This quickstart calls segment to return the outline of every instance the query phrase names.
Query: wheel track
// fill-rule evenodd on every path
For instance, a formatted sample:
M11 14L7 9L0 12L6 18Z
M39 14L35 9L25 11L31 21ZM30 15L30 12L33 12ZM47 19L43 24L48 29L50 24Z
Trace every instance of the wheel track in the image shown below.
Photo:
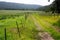
M41 38L37 40L54 40L49 33L45 32L42 27L37 21L37 19L35 19L35 18L32 14L31 17L34 22L36 26L36 28L39 32L38 33L38 37L39 37Z

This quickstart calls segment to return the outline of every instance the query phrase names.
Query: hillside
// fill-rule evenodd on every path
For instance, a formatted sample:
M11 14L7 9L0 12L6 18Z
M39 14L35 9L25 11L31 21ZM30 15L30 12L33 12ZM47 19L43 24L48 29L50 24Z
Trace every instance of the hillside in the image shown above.
M36 9L43 6L39 5L36 5L32 4L34 5L30 4L26 4L18 3L6 2L0 2L0 9Z

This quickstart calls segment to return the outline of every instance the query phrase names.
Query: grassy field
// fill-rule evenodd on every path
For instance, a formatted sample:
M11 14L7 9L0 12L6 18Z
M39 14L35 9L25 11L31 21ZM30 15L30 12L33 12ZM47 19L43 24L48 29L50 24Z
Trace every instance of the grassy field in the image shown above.
M52 23L54 23L59 20L57 19L60 19L60 16L59 18L57 17L58 18L51 16L45 16L37 15L38 14L34 15L34 16L39 24L42 26L43 30L48 31L46 32L50 33L51 36L56 40L60 40L60 32L57 31L60 31L60 30L56 29L57 25L56 27L52 25L54 24ZM60 29L60 26L59 27Z
M40 36L37 36L39 31L36 29L36 25L33 19L31 18L34 17L34 19L38 20L36 22L39 24L43 31L45 31L51 35L54 40L60 40L60 31L59 33L60 30L57 29L57 27L60 29L59 23L60 25L59 20L60 22L60 15L59 17L55 16L55 18L52 14L51 16L47 15L45 14L47 13L40 11L42 12L36 11L27 11L29 12L25 11L13 10L0 10L0 40L41 40L37 38Z

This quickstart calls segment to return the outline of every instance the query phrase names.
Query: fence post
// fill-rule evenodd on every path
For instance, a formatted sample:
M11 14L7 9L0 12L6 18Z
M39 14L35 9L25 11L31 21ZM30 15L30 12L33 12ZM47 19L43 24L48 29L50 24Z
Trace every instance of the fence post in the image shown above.
M7 28L4 29L5 35L4 33L5 37L5 40L7 40L6 29Z
M20 33L17 21L16 22L17 27L17 31L19 35L20 38Z

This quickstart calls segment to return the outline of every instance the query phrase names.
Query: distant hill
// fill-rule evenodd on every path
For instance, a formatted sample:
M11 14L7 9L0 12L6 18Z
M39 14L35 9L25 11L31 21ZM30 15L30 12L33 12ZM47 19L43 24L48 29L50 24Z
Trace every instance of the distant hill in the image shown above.
M36 9L43 6L39 5L36 5L32 4L34 5L30 4L26 4L18 3L6 2L0 2L0 9Z
M49 4L48 6L44 6L37 9L38 10L43 11L47 11L45 10L49 11L48 10L51 6Z
M36 10L43 11L47 11L45 12L49 11L47 12L54 10L53 4L49 4L51 5L43 6L41 7Z

